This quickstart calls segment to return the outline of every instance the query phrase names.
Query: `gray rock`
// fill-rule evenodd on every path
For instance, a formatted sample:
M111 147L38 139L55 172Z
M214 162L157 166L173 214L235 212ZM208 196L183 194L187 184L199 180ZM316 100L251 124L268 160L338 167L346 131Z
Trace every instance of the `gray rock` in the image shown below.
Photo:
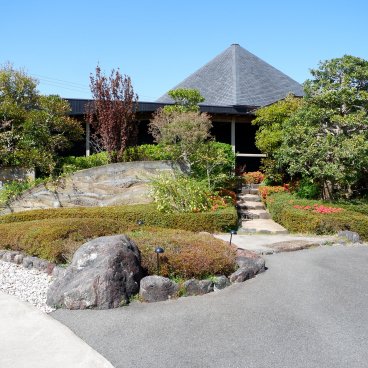
M339 231L338 234L338 240L342 242L361 243L361 241L360 237L358 233L346 230L344 231Z
M184 171L179 165L170 161L138 161L136 162L116 163L83 170L77 172L66 177L54 184L41 184L25 192L14 200L5 208L0 210L1 214L5 213L25 211L31 209L40 209L60 207L75 207L82 206L86 207L95 206L107 206L129 204L145 204L153 201L149 194L149 183L151 179L162 173L173 173L178 170Z
M252 270L251 270L247 268L239 268L239 269L232 274L231 274L229 278L231 283L238 283L243 282L251 278L255 275Z
M55 278L61 278L65 275L66 271L66 267L55 266L52 271L51 276Z
M115 308L128 303L131 296L139 291L139 282L142 277L143 273L140 263L140 253L134 242L124 235L100 237L84 244L78 249L74 255L70 266L66 269L65 274L59 273L50 287L47 296L47 305L54 306L70 309L84 309L88 308L101 309Z
M185 289L186 295L190 296L193 295L203 295L213 291L214 289L213 282L209 280L201 280L191 279L186 281L185 281L183 285Z
M230 283L229 279L225 276L221 275L223 276L217 276L214 282L214 291L218 291L223 289L229 286L230 284Z
M16 255L20 254L20 252L16 251L8 251L3 255L2 260L8 262L14 262L14 259Z
M241 268L246 268L251 271L252 271L254 275L265 271L265 261L262 257L253 258L243 257L241 256L236 258L236 262L240 269Z
M174 282L167 278L159 276L154 275L152 276L148 276L143 278L140 283L140 290L139 292L140 296L144 302L154 302L163 301L171 298L176 296L179 290L179 286Z
M22 263L25 268L29 269L33 267L33 259L36 257L27 256L25 258L24 256Z
M16 264L22 264L24 257L25 257L24 254L18 254L14 256L13 262Z
M0 250L0 259L2 259L2 258L7 252L7 250Z

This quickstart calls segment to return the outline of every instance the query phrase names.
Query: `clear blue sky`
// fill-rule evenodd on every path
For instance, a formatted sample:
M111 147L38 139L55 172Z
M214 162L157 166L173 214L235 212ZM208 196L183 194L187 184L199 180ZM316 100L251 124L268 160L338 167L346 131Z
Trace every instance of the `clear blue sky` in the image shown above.
M0 29L0 65L10 61L18 68L23 67L29 75L39 78L39 92L46 94L58 94L63 97L90 98L89 86L89 76L98 62L108 74L112 68L118 68L132 78L134 88L142 101L153 101L233 43L237 43L301 83L309 77L309 69L317 66L319 61L350 54L368 59L368 2L364 0L302 0L298 1L280 0L252 0L155 0L88 1L78 0L50 1L2 0L0 7L1 14Z

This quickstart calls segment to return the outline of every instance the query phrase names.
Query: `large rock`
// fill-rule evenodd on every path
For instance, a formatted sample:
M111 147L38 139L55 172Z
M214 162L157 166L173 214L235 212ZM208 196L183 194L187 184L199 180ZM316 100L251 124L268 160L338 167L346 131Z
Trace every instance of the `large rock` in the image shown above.
M360 243L361 241L360 237L358 233L346 230L344 231L339 231L338 234L338 241L342 243L348 242L355 243Z
M178 165L170 161L138 161L132 162L111 164L79 171L63 179L59 180L57 184L42 184L26 192L10 204L7 208L2 210L1 213L18 212L28 210L64 207L89 206L105 206L129 204L144 204L153 201L149 196L149 183L151 179L161 173L166 172L171 173L175 170L182 170Z
M260 257L256 258L237 257L236 262L240 268L229 276L230 282L235 283L243 282L251 278L260 273L265 271L265 263L264 259Z
M212 281L208 280L201 280L191 279L186 281L185 280L184 285L183 285L185 289L186 295L190 296L195 295L203 295L211 292L214 291L214 285Z
M86 243L80 247L74 255L70 266L63 272L58 273L55 280L49 289L47 297L47 305L71 309L84 309L88 308L101 309L115 308L128 303L130 296L138 292L139 288L139 282L143 275L143 273L140 263L140 253L136 245L126 235L118 235L98 238Z
M159 276L154 275L152 276L148 276L143 278L140 283L140 290L139 294L143 302L154 302L163 301L171 298L176 296L179 290L179 286L174 282L167 278Z

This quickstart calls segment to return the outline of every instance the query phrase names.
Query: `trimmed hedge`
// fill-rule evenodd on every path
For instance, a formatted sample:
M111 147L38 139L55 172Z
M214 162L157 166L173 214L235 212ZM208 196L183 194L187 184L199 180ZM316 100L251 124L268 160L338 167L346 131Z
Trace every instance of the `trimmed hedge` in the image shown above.
M141 251L143 268L146 268L148 274L156 274L156 255L153 250L158 246L164 246L165 252L161 258L162 263L161 270L161 275L188 278L194 277L201 278L211 275L228 274L234 271L235 263L235 250L226 242L215 238L208 234L196 234L188 231L158 228L135 225L125 226L121 221L103 218L74 218L72 219L47 219L31 221L6 223L0 224L0 248L20 250L35 256L59 263L64 263L72 258L73 254L80 245L93 238L101 236L125 233L135 241Z
M205 231L212 232L225 231L237 227L237 214L234 207L230 207L215 211L196 213L172 213L168 214L160 212L156 209L154 204L147 204L143 205L134 205L103 207L77 207L27 211L0 216L0 224L18 222L22 222L46 219L84 219L89 218L115 220L125 226L132 224L136 224L138 220L144 221L145 225L193 231Z
M358 233L363 240L368 240L368 216L358 211L352 211L353 205L348 206L349 210L345 208L338 203L326 203L319 201L300 199L288 193L274 193L267 199L267 206L274 220L282 225L290 232L305 233L312 233L320 235L327 234L334 234L341 230L350 230ZM335 208L343 208L341 212L324 214L297 208L293 206L312 206L316 203L320 205L324 205Z

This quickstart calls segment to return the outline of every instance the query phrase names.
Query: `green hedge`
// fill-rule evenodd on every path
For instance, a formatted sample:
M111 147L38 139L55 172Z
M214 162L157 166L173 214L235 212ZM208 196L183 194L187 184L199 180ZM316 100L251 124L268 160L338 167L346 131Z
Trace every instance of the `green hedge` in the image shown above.
M144 221L145 225L150 226L187 230L196 232L200 231L217 232L225 231L237 227L237 214L234 207L229 207L221 210L198 213L172 213L168 214L160 212L156 209L154 204L146 204L144 205L134 205L103 207L84 207L64 208L28 211L0 216L0 223L22 222L46 219L78 219L93 218L115 220L125 225L134 224L139 220Z
M148 274L156 274L156 256L154 249L158 246L164 246L165 252L161 258L162 264L161 275L183 278L197 277L202 278L210 275L229 274L235 270L235 250L228 243L215 238L207 234L197 234L189 231L148 227L135 224L125 225L120 221L111 219L91 218L74 218L72 219L48 219L0 224L0 248L19 250L35 256L59 263L70 261L74 253L81 245L90 239L106 235L121 234L126 234L135 241L141 251L142 263Z
M363 240L368 240L368 216L364 214L359 210L351 210L355 207L352 205L345 207L339 203L330 203L312 200L300 199L288 193L275 193L270 196L267 202L267 206L274 220L284 226L288 231L298 233L311 233L320 235L327 234L335 234L341 230L350 230L358 233ZM294 208L295 205L304 206L312 206L316 203L320 205L322 204L329 207L344 208L341 212L336 213L324 214L317 213L310 211Z

